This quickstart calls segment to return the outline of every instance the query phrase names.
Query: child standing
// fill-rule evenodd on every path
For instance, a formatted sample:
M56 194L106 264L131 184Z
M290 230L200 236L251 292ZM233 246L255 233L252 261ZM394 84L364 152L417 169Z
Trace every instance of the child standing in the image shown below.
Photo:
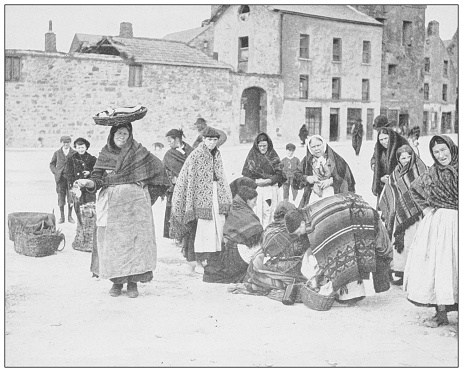
M294 144L290 143L286 145L287 157L282 159L283 169L283 173L288 180L282 185L283 189L283 199L288 202L289 198L289 192L290 186L292 190L293 200L294 202L296 198L299 191L294 187L293 181L294 183L294 174L296 170L300 163L299 158L295 157L294 154L296 147Z

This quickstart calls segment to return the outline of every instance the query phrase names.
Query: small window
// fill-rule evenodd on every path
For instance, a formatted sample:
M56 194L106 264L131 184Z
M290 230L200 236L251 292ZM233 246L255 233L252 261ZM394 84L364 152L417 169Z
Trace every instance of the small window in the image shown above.
M248 5L241 5L238 12L239 14L239 19L242 21L246 21L248 18L250 13L250 9Z
M448 75L448 61L446 60L444 60L443 70L443 74L446 78Z
M369 41L363 41L363 48L362 59L362 63L370 63L371 61L371 42Z
M437 117L438 113L436 112L432 112L431 115L431 129L436 129L437 127Z
M5 81L19 81L20 79L20 58L18 57L12 57L9 56L5 57Z
M446 102L447 100L447 84L443 84L442 93L442 100Z
M388 76L393 77L395 77L397 73L397 65L393 64L389 64L388 67Z
M141 87L142 85L142 65L129 65L129 79L128 86L131 87Z
M367 79L362 79L362 101L369 101L370 99L370 87L369 80Z
M411 46L412 44L412 22L408 21L403 21L402 44L402 45L407 46Z
M430 72L430 59L429 57L425 57L424 71L426 72Z
M332 78L332 99L337 100L341 99L340 98L341 86L341 79L339 78Z
M348 108L347 111L347 126L346 130L347 136L351 136L352 134L352 128L356 122L357 123L360 119L361 121L362 113L362 109L352 108Z
M424 83L424 100L429 100L429 85L428 83Z
M316 135L320 135L321 133L322 114L322 110L321 108L313 107L306 107L306 115L305 119L306 123L306 126L308 130L308 134L309 136Z
M423 114L423 134L426 134L427 133L428 123L428 116L429 112L428 111L424 111Z
M307 99L308 97L308 75L300 75L299 90L299 98L302 99Z
M342 50L341 39L339 38L333 38L333 61L337 61L335 62L341 61L342 55Z
M239 45L238 58L238 72L247 72L248 68L249 52L249 38L247 37L240 37L238 41Z
M309 59L309 39L310 41L309 35L301 34L300 37L300 54L299 56L300 58Z
M388 110L387 115L387 117L391 127L394 127L398 125L398 122L399 110Z

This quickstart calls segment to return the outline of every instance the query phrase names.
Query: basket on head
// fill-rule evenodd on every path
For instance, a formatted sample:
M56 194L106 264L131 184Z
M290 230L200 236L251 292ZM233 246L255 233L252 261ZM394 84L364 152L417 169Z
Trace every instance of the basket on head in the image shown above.
M55 234L54 233L38 235L21 232L16 234L14 242L14 248L17 253L33 257L43 257L51 255L58 251L59 246L62 241L64 240L63 248L59 250L60 251L64 249L65 243L65 237L63 233Z
M93 117L95 124L99 125L108 126L113 126L123 124L131 123L134 121L142 119L147 113L147 108L142 106L140 109L132 113L117 113L110 116L103 117L95 116Z
M335 292L327 296L319 294L311 289L306 285L301 285L299 288L300 294L302 301L305 305L311 309L319 311L325 311L329 310L332 306L335 300L336 296Z

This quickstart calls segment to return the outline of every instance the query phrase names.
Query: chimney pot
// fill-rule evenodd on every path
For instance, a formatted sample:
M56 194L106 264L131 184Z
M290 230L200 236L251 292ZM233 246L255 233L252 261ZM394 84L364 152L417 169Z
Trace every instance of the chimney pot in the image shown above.
M120 25L120 32L119 37L128 38L133 38L133 28L131 23L129 22L122 22Z
M52 28L52 22L50 19L49 24L49 30L45 35L45 52L57 52L56 45L56 35L53 33Z
M427 31L428 36L434 35L439 36L439 23L436 21L430 21L428 25L428 33Z

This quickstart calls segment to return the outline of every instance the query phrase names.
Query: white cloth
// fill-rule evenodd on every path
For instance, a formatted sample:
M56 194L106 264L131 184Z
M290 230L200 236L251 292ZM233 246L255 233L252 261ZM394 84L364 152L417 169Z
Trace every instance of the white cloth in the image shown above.
M452 305L458 302L458 211L441 208L433 212L427 213L419 225L409 251L404 274L404 290L408 292L408 298L413 301L422 304Z
M65 156L67 156L70 150L70 148L67 148L67 150L63 147L62 146L62 150Z
M241 244L237 244L237 248L240 255L244 262L248 263L249 264L252 259L261 248L259 244L253 247L249 248L248 246Z
M274 212L278 204L282 199L279 190L278 184L273 184L275 185L261 187L257 187L257 192L258 194L256 204L254 211L261 223L264 229L273 221ZM269 206L266 200L271 199L271 205ZM262 179L258 179L255 181L263 181Z
M418 227L420 223L421 219L412 225L405 231L404 242L404 248L401 253L397 253L397 249L393 249L393 255L392 270L399 272L404 272L407 259L410 249L410 247L416 233ZM394 236L391 241L391 244L393 244L395 240Z
M310 193L309 204L308 202L309 205L321 200L327 197L335 195L334 194L334 189L331 185L323 190L322 196L320 197L314 192L312 191L311 195Z
M217 182L213 181L213 203L212 220L198 219L197 227L194 245L194 249L195 253L217 252L221 250L221 244L223 236L223 228L225 221L225 215L219 213L219 207L217 186Z

